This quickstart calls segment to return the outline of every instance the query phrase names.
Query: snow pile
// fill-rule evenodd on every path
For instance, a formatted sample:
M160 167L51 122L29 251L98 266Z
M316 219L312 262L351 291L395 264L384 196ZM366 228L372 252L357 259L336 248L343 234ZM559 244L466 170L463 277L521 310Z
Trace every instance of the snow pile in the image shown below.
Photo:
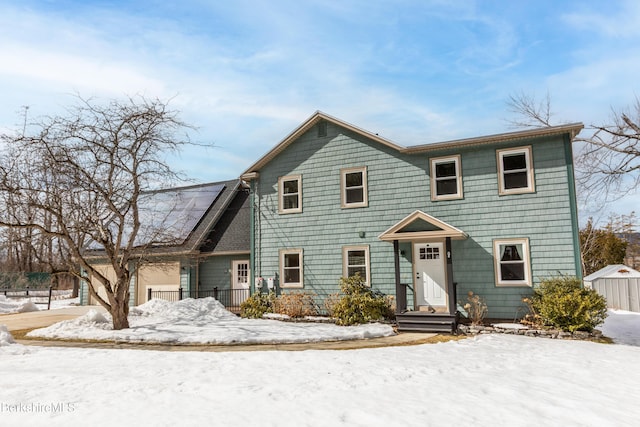
M130 315L136 316L151 316L169 321L173 320L178 321L190 321L195 322L202 321L211 322L226 319L237 318L237 316L225 309L223 305L214 298L209 297L200 299L187 299L176 302L171 302L159 299L153 299L142 305L135 307L130 310Z
M111 321L105 317L105 315L93 309L92 309L83 316L79 317L80 318L73 320L78 322L78 324L87 324L91 325L98 324L105 324Z
M517 330L524 329L528 329L527 326L521 324L515 323L498 323L491 326L504 329L512 329Z
M77 319L60 322L45 328L29 332L28 337L74 339L105 340L135 342L186 344L263 344L296 343L360 339L394 335L394 331L390 325L377 324L343 327L332 324L302 323L282 322L277 320L257 319L242 319L226 310L218 301L212 298L187 299L176 302L170 302L156 299L131 309L129 319L130 328L116 331L112 329L111 316L107 314L101 315L92 311Z
M615 310L609 309L605 323L597 328L601 330L605 336L611 338L616 343L636 346L640 346L640 313L621 310Z
M7 299L3 294L0 300L0 314L11 314L28 312L35 311L39 311L39 308L31 300L27 299Z
M5 325L0 325L0 347L1 347L9 345L16 343L13 337Z

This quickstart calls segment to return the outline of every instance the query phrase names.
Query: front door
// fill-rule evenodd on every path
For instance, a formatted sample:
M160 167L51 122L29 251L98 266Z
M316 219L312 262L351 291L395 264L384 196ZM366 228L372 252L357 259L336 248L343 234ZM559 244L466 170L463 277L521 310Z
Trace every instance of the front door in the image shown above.
M442 241L434 243L418 243L414 244L414 264L415 274L414 281L416 296L416 305L419 307L446 307L447 303L445 260Z
M234 260L232 263L232 287L233 291L231 300L234 306L238 306L248 298L249 294L249 261L241 260Z

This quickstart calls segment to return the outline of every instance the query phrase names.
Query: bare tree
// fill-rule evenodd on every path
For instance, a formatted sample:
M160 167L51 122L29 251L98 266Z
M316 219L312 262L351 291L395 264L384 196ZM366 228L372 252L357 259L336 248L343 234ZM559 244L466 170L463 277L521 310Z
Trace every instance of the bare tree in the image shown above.
M640 183L640 99L636 99L635 104L629 109L620 111L612 110L612 117L609 124L599 125L590 125L585 128L580 137L575 139L579 144L575 159L576 169L576 178L581 198L585 200L594 198L604 204L637 190ZM516 127L545 127L557 124L552 122L551 101L549 94L540 102L534 96L521 93L509 97L506 103L509 112L513 113L516 117L507 121Z
M588 169L590 173L582 177L580 184L591 194L605 194L610 198L618 198L637 190L640 183L640 99L636 98L635 103L632 107L622 111L612 110L612 118L610 124L591 126L592 135L583 139L586 144L578 160L579 166L584 169Z
M509 119L508 123L517 128L533 128L548 127L552 126L552 116L554 115L551 110L551 99L548 91L544 100L538 101L533 95L529 95L523 92L510 95L507 101L507 110L515 115L513 119Z
M5 148L0 161L0 224L13 230L31 230L32 239L45 238L51 243L47 250L59 257L66 271L89 283L89 293L112 314L114 329L128 328L129 292L133 266L156 242L151 224L142 224L140 200L146 190L171 183L180 178L167 162L166 155L189 143L187 136L176 139L177 132L186 126L164 102L138 97L104 104L80 98L77 105L69 109L66 117L50 117L41 121L34 136L19 134L2 136ZM97 254L107 261L115 279L111 280L97 268L92 256ZM104 289L106 297L101 296L98 291L100 284ZM158 230L166 242L167 235Z

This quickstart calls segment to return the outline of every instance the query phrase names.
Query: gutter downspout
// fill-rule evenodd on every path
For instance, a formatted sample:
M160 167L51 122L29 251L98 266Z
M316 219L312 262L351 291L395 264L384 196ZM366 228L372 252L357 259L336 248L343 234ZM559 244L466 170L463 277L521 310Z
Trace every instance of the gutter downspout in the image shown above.
M250 182L250 193L249 197L250 211L250 261L249 259L250 266L249 279L250 295L253 295L255 292L255 274L256 266L255 253L256 245L255 240L256 231L255 233L256 224L255 217L256 219L255 210L255 193L257 185L255 179Z
M572 140L570 135L565 134L564 138L565 154L565 161L567 165L568 188L570 200L570 212L572 225L574 254L576 277L581 281L583 277L581 252L579 236L579 225L577 203L577 198L575 184L575 179L573 159Z

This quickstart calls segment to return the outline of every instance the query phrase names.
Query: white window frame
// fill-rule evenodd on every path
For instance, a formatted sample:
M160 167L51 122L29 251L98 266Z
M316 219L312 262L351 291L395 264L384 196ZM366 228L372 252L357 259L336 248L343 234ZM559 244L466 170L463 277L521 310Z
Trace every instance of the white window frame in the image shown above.
M430 159L431 201L463 199L463 191L461 167L461 155L455 155L453 156L439 157ZM450 163L453 162L455 166L456 192L457 193L440 195L437 192L437 182L443 179L441 179L436 176L437 164ZM453 179L453 177L445 177L446 180Z
M341 179L341 208L353 208L368 207L367 173L367 167L355 167L353 168L340 169ZM347 198L346 175L353 173L358 173L362 173L362 184L363 200L360 202L351 203L347 203ZM355 187L348 187L351 188L357 188Z
M348 267L349 269L348 260L348 256L349 252L354 251L365 251L365 273L366 275L365 280L365 284L370 287L370 254L368 245L360 245L358 246L343 246L342 250L343 266L343 277L348 277Z
M533 285L532 280L530 255L529 242L529 238L514 238L510 239L493 239L493 252L494 258L496 286L502 287L511 286L530 287ZM508 245L522 245L522 254L519 254L524 265L524 280L506 280L502 278L501 264L510 261L501 261L501 246L505 246Z
M288 176L283 176L278 178L278 211L280 214L301 213L302 211L302 175L290 175ZM295 194L297 195L298 207L294 208L285 209L284 198L286 196L291 196ZM289 182L292 181L297 181L298 190L297 194L293 193L285 194L284 191L284 186L285 182Z
M499 195L504 195L530 193L535 192L534 173L532 151L531 146L521 147L497 150L498 177L499 185ZM505 174L503 163L503 157L515 154L525 154L525 169L510 171L505 173L516 173L526 172L528 184L526 187L513 188L509 189L505 188Z
M304 280L303 257L303 249L298 248L296 249L280 249L279 254L280 285L283 288L304 288ZM285 255L297 254L299 257L299 282L285 282L285 268Z

